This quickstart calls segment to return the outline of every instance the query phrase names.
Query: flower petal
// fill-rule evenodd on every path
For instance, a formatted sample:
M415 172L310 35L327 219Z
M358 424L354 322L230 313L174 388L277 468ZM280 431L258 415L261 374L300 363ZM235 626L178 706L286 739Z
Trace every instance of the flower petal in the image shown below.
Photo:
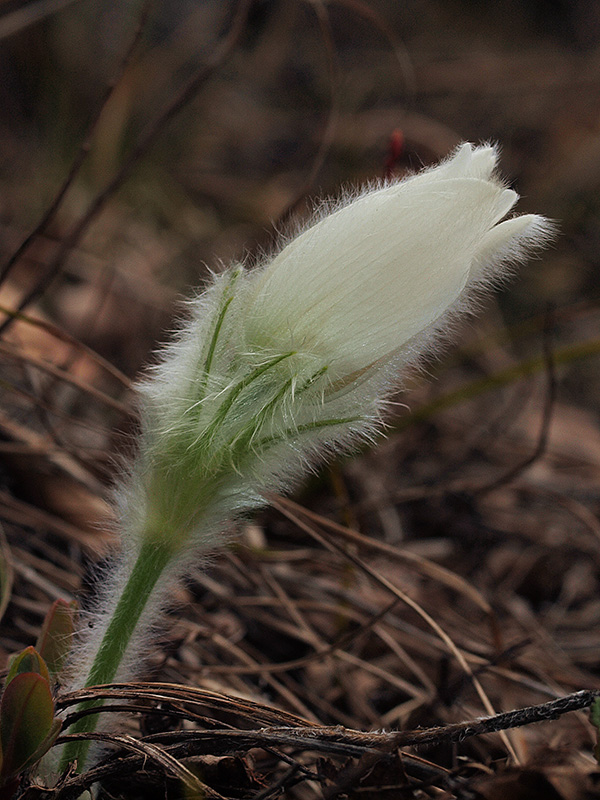
M553 231L552 224L542 217L534 214L516 216L495 226L482 239L472 266L471 277L475 279L481 275L486 276L499 264L507 262L518 263L525 259L533 248L538 248L546 245L551 238Z

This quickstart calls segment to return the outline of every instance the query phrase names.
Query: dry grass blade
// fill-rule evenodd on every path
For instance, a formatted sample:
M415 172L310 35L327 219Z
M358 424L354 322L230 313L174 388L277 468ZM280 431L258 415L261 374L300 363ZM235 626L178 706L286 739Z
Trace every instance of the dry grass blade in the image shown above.
M16 443L25 452L42 453L47 461L56 469L85 486L96 495L101 495L103 490L102 482L75 457L63 447L54 447L47 436L33 431L28 427L17 422L0 411L0 430L7 443Z
M327 547L331 547L340 552L374 580L393 594L419 615L444 643L471 681L487 713L491 715L495 713L492 703L483 688L480 682L474 674L463 654L450 637L443 629L421 605L417 603L401 590L363 561L342 547L329 536L318 532L312 527L303 522L300 518L296 517L280 503L271 499L272 505L297 524L300 528ZM519 760L512 745L505 735L501 734L506 746L514 761L518 764Z
M367 537L358 532L314 512L286 498L279 496L274 496L269 500L278 504L280 508L290 509L297 516L303 517L357 545L366 550L371 550L413 565L423 574L441 583L451 589L467 597L491 618L493 611L488 601L467 581L459 575L409 550L397 547L377 539Z
M66 259L109 200L129 177L140 160L148 151L170 121L190 103L208 79L224 62L231 54L241 39L252 0L239 0L230 28L215 50L207 60L205 67L189 81L141 136L122 166L102 191L98 193L87 210L73 227L61 243L57 253L38 282L20 301L16 310L20 312L43 294L61 270ZM6 330L14 317L10 317L0 325L0 334Z
M69 694L62 695L57 700L57 708L68 708L88 700L101 699L144 699L157 703L185 704L193 708L211 708L216 711L232 713L243 718L266 725L283 725L305 727L312 724L307 720L280 709L239 697L232 697L212 691L178 684L156 683L129 683L125 684L112 684L108 687L93 687Z
M63 200L78 175L85 160L90 153L93 137L102 114L125 72L138 45L148 17L150 2L146 0L143 4L138 23L130 44L121 60L116 76L108 85L87 127L83 142L72 164L68 174L42 218L33 230L12 254L0 272L0 285L7 278L12 269L38 236L45 231L55 216ZM53 0L53 2L37 2L37 3L31 3L6 19L0 20L0 39L2 35L2 24L6 25L17 22L14 18L16 14L26 15L29 10L29 18L25 20L26 25L74 0Z
M109 361L66 331L47 321L33 317L22 312L17 312L0 305L0 313L37 328L49 334L54 338L70 345L78 353L90 358L95 364L99 366L108 374L120 383L125 389L131 389L131 379Z
M162 768L165 773L181 781L186 789L186 796L193 799L226 800L223 796L205 784L183 764L163 747L156 746L150 742L138 740L126 735L94 733L96 734L76 734L60 737L59 743L85 738L132 752L143 757L143 761L147 766L152 765ZM87 788L97 781L104 774L101 767L96 770L91 770L71 780L67 780L61 787L60 797L65 799L77 796L77 792Z
M270 664L262 663L254 667L217 665L211 668L211 673L227 675L245 675L284 672L303 667L315 660L321 660L329 655L344 654L344 649L363 634L371 629L376 627L378 622L386 617L389 613L393 611L400 602L400 598L395 598L391 603L358 627L349 634L344 635L330 645L320 647L313 653L298 659ZM427 679L423 676L424 682L427 683Z
M125 415L130 414L130 406L110 396L83 380L44 359L26 353L20 348L3 340L0 344L0 352L7 357L32 366L84 392L109 407Z
M0 491L0 517L22 526L29 526L34 527L41 526L54 533L61 535L66 539L79 543L92 551L101 552L106 548L100 541L104 538L99 532L95 534L83 530L46 511L40 509L30 504L15 498L6 491Z

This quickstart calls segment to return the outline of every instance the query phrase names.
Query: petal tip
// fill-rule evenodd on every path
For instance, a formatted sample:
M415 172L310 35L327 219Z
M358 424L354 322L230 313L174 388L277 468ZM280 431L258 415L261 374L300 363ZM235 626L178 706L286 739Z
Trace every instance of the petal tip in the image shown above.
M503 189L499 196L497 203L497 220L503 219L515 205L519 199L519 196L517 192L511 189Z
M477 147L467 141L459 145L446 163L446 169L455 177L462 176L486 180L490 179L495 168L499 153L497 146L486 144Z
M499 154L498 146L494 145L482 145L474 150L472 155L471 166L474 174L478 177L484 179L489 179L495 169Z

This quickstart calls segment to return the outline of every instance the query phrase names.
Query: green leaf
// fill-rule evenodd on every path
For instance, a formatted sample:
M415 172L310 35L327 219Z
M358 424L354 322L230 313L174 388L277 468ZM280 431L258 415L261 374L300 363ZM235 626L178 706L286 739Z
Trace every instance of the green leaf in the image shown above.
M3 757L0 780L4 781L17 774L38 759L51 745L58 733L54 719L54 704L47 680L35 672L18 673L5 688L0 705L0 741Z
M61 720L57 719L53 719L50 730L24 764L20 767L20 771L30 767L42 758L42 757L52 746L62 730L63 724Z
M598 763L600 764L600 698L596 698L590 709L590 720L596 729L597 741L594 751L594 755Z
M598 730L600 733L600 698L596 698L591 708L591 713L590 718L592 723Z
M76 603L60 599L55 601L46 616L40 634L36 643L36 648L44 660L51 676L58 675L69 653L73 636L76 607Z
M6 680L7 687L17 675L25 673L34 673L44 678L49 686L49 672L44 660L33 646L30 646L11 658L9 668Z

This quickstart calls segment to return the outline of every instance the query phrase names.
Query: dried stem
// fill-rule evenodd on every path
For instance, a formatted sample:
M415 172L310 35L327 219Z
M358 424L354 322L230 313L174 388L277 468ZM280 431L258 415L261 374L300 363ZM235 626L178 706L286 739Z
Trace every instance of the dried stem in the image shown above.
M69 253L75 248L90 225L102 210L108 201L130 176L134 169L172 119L180 113L194 98L205 83L232 53L238 44L245 29L245 24L253 0L239 0L230 29L202 68L182 89L141 136L129 156L107 186L97 194L88 209L63 240L55 256L50 263L45 273L38 282L19 303L17 311L22 310L42 295L60 271ZM15 317L11 317L0 324L0 336L12 322Z
M7 278L15 265L29 248L35 239L45 231L57 212L66 194L72 185L90 151L99 120L103 112L114 93L131 61L145 27L149 15L150 5L150 0L145 0L131 41L121 61L116 75L107 85L98 105L89 122L84 136L84 140L79 149L64 181L50 205L37 225L28 235L10 257L0 271L0 285Z
M287 725L273 725L278 714L284 714L240 698L229 698L205 691L165 684L116 685L91 688L65 696L59 702L64 708L82 700L154 698L164 712L169 713L171 704L174 711L181 712L182 703L192 702L222 708L239 706L242 713L256 707L256 720L268 726L250 730L222 729L174 731L148 736L138 742L130 737L97 733L68 734L59 738L57 745L94 740L120 748L137 751L140 755L111 757L93 769L67 780L58 796L63 800L72 797L95 781L141 768L149 754L149 745L173 759L182 759L207 754L218 755L244 752L254 748L292 747L298 750L313 751L357 758L367 756L369 769L377 761L391 756L398 747L418 747L461 742L470 737L499 732L557 718L567 713L588 708L600 695L600 690L584 690L540 704L459 723L419 730L383 732L366 732L347 729L337 725L333 727L310 725L300 718L285 714ZM362 761L344 770L329 796L334 796L347 785L354 785L365 769L366 763ZM97 711L101 713L123 713L123 706L106 705ZM149 758L158 765L165 766L166 758ZM265 712L273 717L270 725Z

